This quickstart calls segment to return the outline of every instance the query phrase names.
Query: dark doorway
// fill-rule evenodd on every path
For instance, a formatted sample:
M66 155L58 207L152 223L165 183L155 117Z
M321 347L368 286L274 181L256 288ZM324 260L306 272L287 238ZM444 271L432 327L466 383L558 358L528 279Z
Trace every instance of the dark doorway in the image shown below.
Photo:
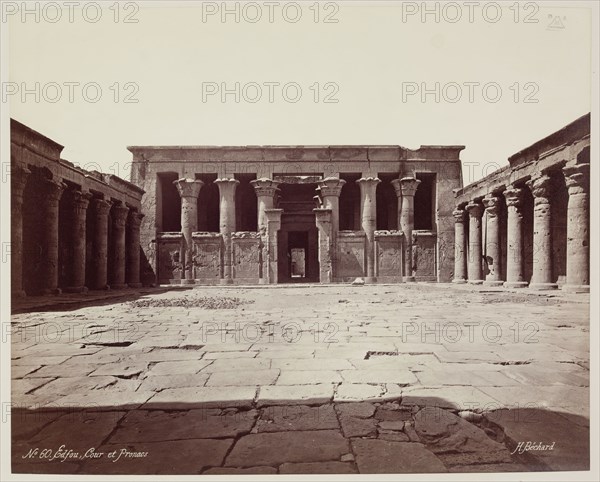
M288 244L287 249L288 265L291 281L304 281L307 273L306 269L308 249L308 231L292 231L288 233Z

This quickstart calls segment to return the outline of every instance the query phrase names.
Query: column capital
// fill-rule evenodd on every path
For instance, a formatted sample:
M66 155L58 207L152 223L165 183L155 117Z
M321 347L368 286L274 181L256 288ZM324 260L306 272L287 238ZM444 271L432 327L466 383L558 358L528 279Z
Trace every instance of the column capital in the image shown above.
M114 225L120 227L124 227L127 219L128 211L129 213L129 208L120 202L113 205L112 210L112 219Z
M19 164L16 164L11 167L10 176L11 174L11 187L13 196L22 196L28 177L32 172L23 165Z
M327 177L318 183L318 190L322 196L326 197L331 196L339 197L341 193L342 188L347 182L339 178L331 177Z
M464 215L466 211L464 207L457 207L453 210L452 214L455 220L455 223L464 223L465 219Z
M534 198L535 204L548 204L552 186L551 179L548 175L544 174L538 174L526 182L527 187L529 188Z
M274 197L275 193L279 190L278 187L280 183L271 179L267 178L262 178L250 181L250 184L254 187L257 197Z
M112 203L113 202L98 198L94 198L91 200L91 204L97 215L107 215L112 205Z
M59 201L66 187L66 184L60 181L53 180L47 179L42 183L44 194L47 201L55 202Z
M484 197L482 201L485 208L485 212L489 215L494 216L498 216L500 209L500 198L493 194L489 194Z
M376 187L381 181L379 178L375 177L363 177L355 181L362 187Z
M204 184L201 180L192 179L186 178L182 178L172 182L176 185L178 191L181 198L198 198L200 190Z
M69 192L71 196L72 207L78 210L86 210L92 197L91 193L79 191L80 190L71 190Z
M398 196L398 189L400 189L401 196L414 196L419 185L422 182L414 177L405 177L398 180L397 187L395 184L396 193Z
M565 177L566 185L570 194L589 193L589 173L590 163L578 163L571 161L566 164L562 169Z
M227 186L231 186L236 187L240 182L239 180L232 178L219 178L214 181L215 185L216 183L220 189L222 185L223 187Z
M522 206L523 200L524 188L513 185L509 185L503 194L505 198L507 207L514 207L519 208Z
M481 218L483 214L483 206L480 202L474 201L470 201L465 207L465 208L471 218Z
M141 222L145 215L138 212L138 211L134 210L130 210L129 212L128 219L128 226L132 229L139 229Z

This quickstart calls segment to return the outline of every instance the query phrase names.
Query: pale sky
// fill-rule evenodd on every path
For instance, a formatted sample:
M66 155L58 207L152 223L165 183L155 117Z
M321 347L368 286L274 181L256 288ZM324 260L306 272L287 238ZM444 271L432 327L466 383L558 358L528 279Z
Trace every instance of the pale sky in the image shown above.
M87 168L128 176L131 157L127 145L391 144L414 148L429 144L466 145L461 155L465 185L507 163L507 157L591 111L591 9L568 1L545 6L529 2L517 10L505 1L498 22L491 22L499 12L480 1L471 13L463 1L455 3L461 11L432 2L430 9L439 8L438 23L433 13L421 18L420 3L327 3L301 2L301 19L292 23L299 10L288 2L274 2L272 24L268 2L256 2L251 6L230 4L231 9L239 8L239 23L231 13L222 22L221 2L187 3L138 3L120 7L118 23L108 1L98 22L94 23L95 9L74 10L72 24L67 9L55 23L57 12L51 9L22 17L22 11L8 15L9 84L3 84L3 93L9 100L10 116L64 145L63 158ZM223 103L219 94L202 98L203 86L234 88L240 82L240 103L230 94ZM433 90L438 82L440 98L436 103L434 92L421 99L421 88ZM302 89L298 102L286 101L281 86L288 83L287 100L294 99L297 85ZM32 93L21 99L23 87L34 91L39 82L40 101ZM73 102L69 102L68 82L80 83L73 86ZM262 99L249 103L257 94L256 84L262 89ZM269 102L269 82L280 83L273 86L273 103ZM99 102L92 102L97 86L102 89ZM124 103L127 93L140 102ZM329 93L338 103L323 102ZM138 23L124 23L127 14ZM87 84L87 101L81 87ZM469 102L469 84L474 98ZM260 10L261 19L252 24Z

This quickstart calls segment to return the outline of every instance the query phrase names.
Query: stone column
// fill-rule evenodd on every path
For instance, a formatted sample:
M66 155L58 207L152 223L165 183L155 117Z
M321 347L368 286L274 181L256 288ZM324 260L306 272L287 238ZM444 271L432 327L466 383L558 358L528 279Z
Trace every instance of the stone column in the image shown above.
M140 226L144 215L137 212L132 209L129 213L127 225L126 246L126 282L130 288L139 288L143 285L140 281Z
M367 261L365 282L376 282L375 271L375 252L374 233L376 229L376 189L381 180L375 177L364 177L355 181L360 185L361 199L361 226L366 235L367 242L365 247L366 251L366 259Z
M528 288L539 290L557 289L558 285L553 282L553 272L552 268L553 260L552 237L552 223L550 197L551 193L551 178L545 174L541 174L531 179L526 183L530 190L534 198L533 241L533 269L532 278Z
M31 171L23 166L17 165L13 165L10 172L11 178L11 278L12 296L16 298L25 296L25 292L23 289L23 194L27 179Z
M567 208L567 267L566 282L562 289L574 292L589 292L589 219L589 163L577 163L570 161L563 169L569 196Z
M93 271L91 277L92 282L89 288L101 290L109 288L107 283L108 245L108 216L112 202L97 198L91 200L91 207L94 218L93 249L91 266Z
M489 270L483 285L492 286L503 286L503 281L501 278L501 250L499 217L500 207L500 198L493 194L489 194L482 200L485 207L486 221L486 241L485 256Z
M522 224L523 220L522 206L523 202L523 188L511 185L504 192L507 208L507 244L508 244L506 274L507 279L503 286L513 288L526 287L528 283L524 280L523 267L523 228Z
M333 214L331 209L325 208L312 209L315 213L318 232L319 247L318 252L319 257L320 283L331 283L333 279L332 246L333 248Z
M69 261L70 265L70 273L69 286L64 288L64 292L75 293L87 292L87 288L85 287L86 277L86 229L87 211L90 199L92 197L90 193L84 193L80 191L70 191L71 199L71 252L72 256Z
M469 238L468 261L468 282L472 284L483 284L482 265L482 228L481 224L483 212L483 207L481 203L476 201L472 201L465 206L469 216Z
M250 182L254 188L257 196L258 214L258 228L261 240L261 272L259 280L260 285L269 283L269 239L267 235L268 220L267 211L273 209L275 204L275 197L278 191L279 182L266 178L261 178Z
M58 287L58 254L59 232L59 202L66 185L60 181L50 180L43 180L41 188L43 202L40 207L43 211L40 229L42 233L41 240L41 257L42 261L40 279L41 294L60 294L61 290Z
M265 249L266 253L266 271L263 272L264 283L273 284L277 284L278 280L278 233L281 227L281 216L284 210L280 209L266 209L265 214L267 226L266 231Z
M236 189L240 181L230 178L224 178L214 181L218 185L220 196L220 231L222 235L224 244L223 269L223 279L221 279L221 284L233 284L232 261L232 243L231 234L235 232L236 226L235 195Z
M125 231L125 227L129 208L119 202L112 207L112 240L111 238L112 247L111 254L112 278L110 282L111 289L122 289L127 287L125 280L125 264L126 260Z
M181 284L194 284L193 253L193 246L192 233L197 230L197 222L198 214L197 207L198 197L200 190L203 185L203 181L183 178L174 181L181 198L181 223L182 235L181 262L183 269Z
M399 226L404 235L405 243L404 281L409 282L415 282L414 274L413 243L414 215L414 196L421 181L412 177L406 177L399 180L399 182L393 181L394 187L398 197L398 189L400 189L401 199L401 204L399 199L400 210L399 217Z
M455 220L455 270L453 283L462 284L467 282L467 247L466 242L465 209L462 207L458 207L452 212Z

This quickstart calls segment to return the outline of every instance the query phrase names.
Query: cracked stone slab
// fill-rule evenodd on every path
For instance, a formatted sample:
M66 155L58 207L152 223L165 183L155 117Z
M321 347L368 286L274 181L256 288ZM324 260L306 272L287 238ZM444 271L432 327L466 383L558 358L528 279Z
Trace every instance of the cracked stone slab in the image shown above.
M383 395L386 391L382 384L358 384L342 383L337 389L335 394L334 401L337 402L362 401L376 401L381 400Z
M270 369L270 360L265 358L261 359L253 358L243 358L239 359L231 358L226 358L222 359L214 359L208 368L203 371L208 372L222 372L241 371L266 370Z
M77 408L81 407L90 410L95 410L100 411L122 409L130 410L135 409L149 400L156 393L148 391L143 392L108 390L95 390L88 392L78 392L65 396L59 398L54 402L49 403L50 406L54 403L61 407L72 407Z
M448 386L446 387L427 388L413 387L405 388L403 392L402 405L409 406L413 405L426 406L465 410L465 409L480 410L499 408L499 402L482 390L475 387L465 386ZM508 388L502 388L498 390L505 390Z
M372 417L376 410L376 406L370 403L364 402L358 402L356 403L337 403L335 406L336 409L341 416L345 416L361 418L368 418Z
M320 371L325 367L329 370L333 370L333 371L354 369L353 365L348 360L341 358L300 359L291 359L293 357L289 357L290 359L273 359L271 363L271 367L281 369L283 373L287 370L294 371Z
M261 413L256 425L256 430L258 433L267 432L308 430L337 429L339 428L338 420L331 404L312 407L304 405L280 406L273 406L262 409Z
M178 375L187 373L194 374L210 365L213 361L197 360L187 360L183 361L165 361L156 363L148 372L148 376L163 375Z
M300 431L263 433L246 435L239 439L226 459L225 466L246 467L256 465L278 466L285 463L304 462L320 462L338 460L349 451L348 441L336 430L320 430L316 431Z
M254 386L269 385L275 382L279 375L279 370L238 370L234 371L219 371L210 373L210 377L206 384L207 387L214 386L239 386L250 385Z
M345 416L340 416L340 421L343 433L346 438L357 437L363 437L374 436L377 432L377 420L370 418L361 418Z
M256 387L245 386L247 387L195 387L176 389L166 389L154 395L144 407L144 409L153 408L186 409L196 408L199 406L206 408L220 408L227 407L250 408L256 395Z
M88 375L91 376L113 376L129 378L142 374L147 370L148 366L146 363L141 364L123 363L119 363L117 364L107 364L99 367Z
M216 409L195 409L187 411L166 412L159 410L137 410L129 412L121 421L116 431L109 440L110 444L142 442L156 442L167 439L175 440L192 439L227 438L234 438L241 434L249 433L258 414L257 410L226 412Z
M130 452L146 453L146 457L128 458L124 455L118 460L114 462L106 457L84 463L79 473L86 474L99 474L114 475L118 474L139 475L195 475L207 468L215 466L220 466L233 443L233 439L195 439L193 440L182 440L147 443L139 443L123 445L104 445L99 447L98 451L106 454L117 449L117 455L124 449Z
M296 371L282 370L281 374L277 380L276 385L308 385L326 383L338 383L342 382L342 378L338 372L329 370L313 371Z
M334 386L330 384L322 384L318 385L274 386L266 386L260 387L257 402L259 407L274 405L322 405L330 402L333 396Z
M360 474L387 473L442 473L447 471L442 462L421 443L393 442L383 440L353 439L351 442L353 451L356 456L356 463Z
M200 373L200 374L161 375L151 376L146 378L141 381L140 390L160 391L165 389L199 387L203 387L208 379L209 374Z

